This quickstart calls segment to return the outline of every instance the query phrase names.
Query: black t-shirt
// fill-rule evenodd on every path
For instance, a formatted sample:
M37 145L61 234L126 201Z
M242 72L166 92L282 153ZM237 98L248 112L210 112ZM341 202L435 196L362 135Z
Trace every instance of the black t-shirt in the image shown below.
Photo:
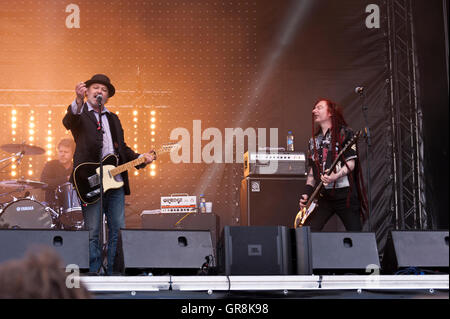
M342 127L339 132L339 139L343 142L335 141L335 154L331 146L332 140L330 129L327 131L325 135L321 132L315 136L316 152L318 160L318 165L316 165L315 160L314 141L312 137L309 141L308 150L308 166L312 167L315 180L320 182L320 175L331 166L334 160L334 154L338 155L341 150L354 135L353 131L350 128ZM348 176L343 176L334 183L326 185L325 189L350 187ZM351 145L353 146L347 148L347 150L343 153L341 158L346 161L357 158L356 144ZM344 164L341 159L336 165L336 171L338 171Z
M45 190L45 201L49 204L53 204L56 202L55 191L58 186L68 182L68 176L72 174L73 167L71 166L67 169L57 160L53 160L46 163L42 172L41 177L41 181L49 185L47 187Z

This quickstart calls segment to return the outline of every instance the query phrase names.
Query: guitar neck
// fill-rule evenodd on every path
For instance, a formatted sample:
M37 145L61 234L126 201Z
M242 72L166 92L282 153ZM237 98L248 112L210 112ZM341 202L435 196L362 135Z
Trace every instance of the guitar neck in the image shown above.
M111 173L113 177L132 168L141 164L145 162L146 160L144 156L141 156L136 159L126 163L118 166L113 169L110 170L110 174ZM158 150L153 152L158 154L163 153L171 152L172 148L171 147L166 145L164 148L164 146ZM175 144L172 146L176 146Z
M110 170L110 173L113 175L111 176L115 176L132 168L145 162L146 158L143 156L136 159L121 165L120 165L115 168Z

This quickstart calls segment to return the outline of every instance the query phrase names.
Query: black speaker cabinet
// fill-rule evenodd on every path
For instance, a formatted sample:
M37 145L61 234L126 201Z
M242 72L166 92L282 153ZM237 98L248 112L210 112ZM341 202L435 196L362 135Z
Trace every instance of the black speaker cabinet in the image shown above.
M55 252L59 254L65 266L72 264L78 265L80 269L89 269L89 235L88 231L69 231L32 229L0 229L0 263L12 259L18 259L24 257L27 252L34 249L45 248L52 248Z
M299 204L300 196L304 189L306 181L306 177L293 177L280 176L276 177L247 177L241 181L240 198L240 226L271 226L278 225L293 228L295 217L299 210ZM322 231L345 231L345 228L337 215L333 215L324 227Z
M382 271L385 273L391 273L406 268L413 267L437 271L442 271L448 273L449 269L449 232L448 231L392 231L387 241L382 261Z
M370 274L372 271L368 269L380 268L379 258L375 234L370 232L311 232L310 235L311 251L310 251L312 259L311 267L314 274L343 274L347 273Z
M240 216L240 226L272 226L277 225L289 227L293 227L295 217L299 209L299 196L302 192L305 185L306 179L302 177L247 177L241 181L240 204L241 213Z
M254 226L250 227L242 226L225 226L220 239L218 247L218 254L220 259L219 268L220 273L227 275L285 275L292 274L291 246L290 239L290 233L288 228L283 226Z
M216 262L213 256L213 249L210 231L165 230L151 230L125 229L121 231L121 242L122 246L123 262L125 270L130 269L156 269L160 268L167 269L200 269L205 262L209 259L209 267L215 267Z
M214 258L216 258L216 249L219 232L220 221L219 216L211 213L193 213L189 214L183 213L170 213L148 214L143 213L141 216L142 229L165 230L206 230L210 231L214 253Z

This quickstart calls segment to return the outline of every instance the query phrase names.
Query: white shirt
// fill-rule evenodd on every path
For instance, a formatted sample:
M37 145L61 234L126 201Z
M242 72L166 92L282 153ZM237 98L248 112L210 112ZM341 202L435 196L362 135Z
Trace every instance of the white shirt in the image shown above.
M102 157L103 158L108 155L111 154L117 155L114 149L112 136L110 127L108 119L106 115L107 111L109 113L111 112L104 106L102 113L103 138ZM73 114L81 114L84 107L84 103L79 113L76 113L78 106L75 99L71 105L71 109ZM88 101L86 101L88 108L88 112L93 112L98 122L99 122L99 113L95 111ZM118 181L123 181L120 174L113 178Z

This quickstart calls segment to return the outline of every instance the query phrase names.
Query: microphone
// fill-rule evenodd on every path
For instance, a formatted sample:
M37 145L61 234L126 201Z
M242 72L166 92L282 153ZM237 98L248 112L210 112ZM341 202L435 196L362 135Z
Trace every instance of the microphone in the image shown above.
M98 104L102 104L103 100L103 98L102 94L98 94L96 97L97 102Z
M356 87L354 91L356 92L354 93L361 94L362 94L365 88L361 86L357 87Z

